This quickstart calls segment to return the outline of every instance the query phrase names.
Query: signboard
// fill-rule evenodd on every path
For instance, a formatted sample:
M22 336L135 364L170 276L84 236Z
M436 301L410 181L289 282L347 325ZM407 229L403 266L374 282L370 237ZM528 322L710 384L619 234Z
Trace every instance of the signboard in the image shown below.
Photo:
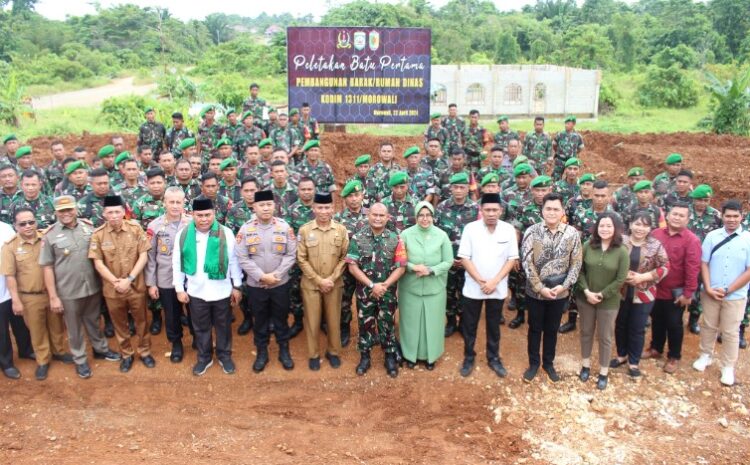
M287 32L288 71L288 100L290 108L298 108L307 102L315 119L323 123L429 123L431 50L431 30L423 28L330 27L288 27Z

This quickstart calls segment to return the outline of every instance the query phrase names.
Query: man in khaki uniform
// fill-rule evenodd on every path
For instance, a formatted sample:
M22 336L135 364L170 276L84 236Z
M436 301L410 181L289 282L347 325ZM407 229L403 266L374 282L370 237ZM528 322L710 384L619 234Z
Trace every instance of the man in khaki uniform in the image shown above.
M50 311L49 300L45 287L42 269L38 262L41 248L41 233L37 228L34 212L29 208L22 207L16 210L14 216L14 224L17 234L2 246L2 274L6 276L8 289L11 295L14 314L22 315L30 333L38 367L35 374L36 379L41 381L47 378L51 358L71 364L74 358L64 350L64 329L62 315Z
M297 260L302 273L301 286L304 309L305 330L307 337L310 370L316 371L320 369L319 347L318 343L321 315L324 311L328 330L328 349L325 354L333 368L338 368L340 364L339 352L341 351L340 328L340 310L343 287L342 277L349 243L348 233L344 225L332 221L333 209L331 193L317 193L314 198L313 211L316 219L304 225L299 230L299 240L297 252Z
M94 231L89 248L89 258L94 260L94 266L102 278L104 296L114 324L117 339L123 359L120 365L120 371L124 373L131 369L134 359L134 351L130 341L127 314L131 313L134 320L138 344L137 351L146 368L153 368L156 362L150 353L150 336L147 331L146 304L146 285L142 272L147 262L150 244L143 229L135 220L124 220L125 211L124 202L119 195L105 197L103 214L107 223Z

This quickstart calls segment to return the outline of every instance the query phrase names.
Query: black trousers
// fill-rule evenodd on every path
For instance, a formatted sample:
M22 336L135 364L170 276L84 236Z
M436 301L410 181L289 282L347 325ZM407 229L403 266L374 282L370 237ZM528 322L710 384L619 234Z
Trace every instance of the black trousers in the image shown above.
M483 304L485 305L486 328L486 352L488 360L499 359L500 331L500 322L504 299L491 299L479 300L463 297L463 311L461 327L462 333L464 340L464 357L473 359L476 355L474 348L477 335L477 331Z
M173 343L181 341L183 334L183 329L181 321L182 311L182 305L177 299L175 288L159 288L159 298L165 313L165 321L167 340ZM188 319L190 332L193 334L190 312L188 310Z
M530 366L540 367L540 348L543 342L543 351L541 360L543 368L553 366L556 353L556 347L558 332L562 315L569 301L567 297L562 299L550 300L541 300L533 298L527 295L528 313L528 327L527 347Z
M636 304L630 299L626 299L621 302L615 325L615 338L618 357L628 357L628 363L631 365L639 365L645 342L646 323L649 315L654 304L653 302Z
M219 360L225 360L231 358L231 345L232 341L231 324L231 309L229 297L216 301L206 301L190 295L189 307L194 330L199 362L208 362L212 359L213 349L212 329L216 330L216 355Z
M668 359L681 360L681 351L684 337L683 316L684 308L680 307L674 303L673 299L657 299L654 305L651 313L652 321L652 338L650 348L660 353L663 353L665 344L668 342Z
M4 370L14 366L13 359L13 351L10 333L11 327L16 341L17 348L19 356L30 357L33 352L29 331L22 317L18 315L13 314L12 307L12 302L9 298L7 301L0 303L0 368Z
M267 347L270 339L269 323L273 323L277 343L281 344L289 341L289 327L286 320L290 310L290 295L291 283L289 282L274 288L266 289L258 287L248 287L248 294L253 306L254 326L254 342L257 348Z

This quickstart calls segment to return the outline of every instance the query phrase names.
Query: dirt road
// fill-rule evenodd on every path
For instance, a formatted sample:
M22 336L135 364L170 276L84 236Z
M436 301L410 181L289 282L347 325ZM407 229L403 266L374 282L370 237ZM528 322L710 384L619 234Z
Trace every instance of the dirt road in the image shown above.
M52 109L62 107L86 107L98 105L107 98L116 96L129 95L145 95L155 90L157 84L133 85L134 77L127 77L113 80L111 83L103 86L75 91L59 93L35 98L32 101L32 106L35 110Z

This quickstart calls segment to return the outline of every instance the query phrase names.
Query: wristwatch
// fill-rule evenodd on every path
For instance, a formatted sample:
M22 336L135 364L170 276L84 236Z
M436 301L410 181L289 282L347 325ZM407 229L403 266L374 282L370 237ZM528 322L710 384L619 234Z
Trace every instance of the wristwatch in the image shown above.
M130 282L133 282L136 278L134 276L130 275L128 275L127 278Z
M370 289L374 288L374 283L375 282L371 281L370 282L368 285L368 286Z

